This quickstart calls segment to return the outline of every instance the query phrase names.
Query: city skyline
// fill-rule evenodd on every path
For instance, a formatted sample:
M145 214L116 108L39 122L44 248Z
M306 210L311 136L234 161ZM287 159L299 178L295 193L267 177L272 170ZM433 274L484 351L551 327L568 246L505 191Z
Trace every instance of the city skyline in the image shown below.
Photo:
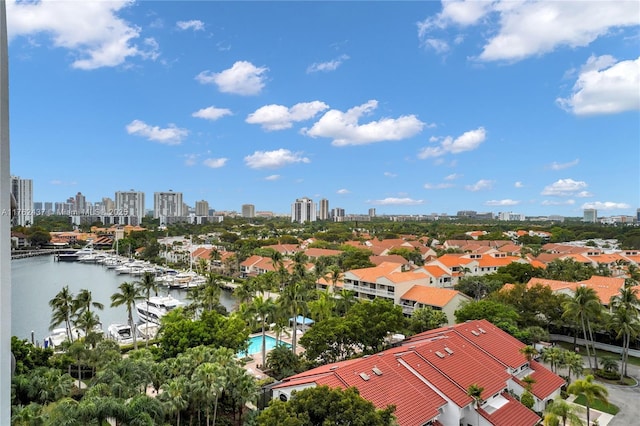
M512 212L530 216L582 217L584 209L596 209L601 216L634 215L640 202L640 183L637 176L640 154L640 51L637 34L640 5L636 2L256 2L74 2L8 2L11 127L11 174L33 180L34 201L64 200L80 191L90 201L131 188L149 194L171 190L182 193L189 207L204 199L216 211L240 211L243 204L254 204L256 210L286 214L293 200L305 197L360 215L374 208L377 215L424 215L471 210L479 212Z

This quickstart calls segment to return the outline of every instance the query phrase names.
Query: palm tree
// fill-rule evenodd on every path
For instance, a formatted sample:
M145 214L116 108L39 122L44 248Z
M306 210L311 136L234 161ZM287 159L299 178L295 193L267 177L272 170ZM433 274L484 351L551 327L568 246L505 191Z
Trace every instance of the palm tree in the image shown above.
M77 313L76 325L78 325L78 321L82 322L84 326L85 336L89 335L90 331L94 326L99 325L99 317L91 311L92 307L96 309L103 310L104 306L102 303L93 301L91 290L82 289L74 300L74 308ZM84 319L80 321L80 317L84 317Z
M529 363L538 355L538 351L536 350L534 346L528 345L521 348L520 351L525 357Z
M337 265L333 265L328 268L328 272L327 277L331 284L331 292L335 293L337 284L342 278L343 276L342 272L338 266ZM327 290L329 291L329 287Z
M292 352L296 354L297 336L297 318L299 314L306 314L308 291L305 280L295 280L284 288L279 297L277 302L281 309L291 315L291 320L293 321L292 330Z
M137 286L138 291L145 296L146 301L147 305L147 311L149 308L150 294L153 289L157 297L158 291L158 284L153 273L149 272L145 272L143 275L141 280L135 282L134 285ZM145 334L145 346L148 347L149 338L149 334L147 331ZM148 316L147 314L146 322L148 328Z
M549 362L552 372L557 372L557 365L560 363L563 356L563 352L560 348L556 347L552 347L545 350L543 354L543 361Z
M569 351L564 352L564 364L567 368L568 374L568 381L571 382L571 374L574 373L576 377L582 374L584 369L583 362L583 358L580 354Z
M177 420L176 426L180 426L180 419L181 411L187 408L188 402L187 382L185 377L181 376L168 382L162 387L163 391L160 395L166 406L167 412L176 414Z
M582 426L583 423L580 417L576 414L577 410L576 406L565 401L561 396L557 396L545 409L544 424L546 426L559 425L561 419L562 423L562 426L567 426L567 421L570 426Z
M69 289L68 285L62 288L49 302L49 306L53 309L50 327L51 330L61 323L65 323L66 332L68 340L73 341L71 325L71 319L75 313L75 305L73 296Z
M276 306L273 300L269 298L265 298L261 295L254 298L249 306L249 313L258 317L261 323L262 343L261 351L262 357L262 366L264 366L266 361L266 321L274 315Z
M564 314L561 316L569 318L574 318L579 320L582 328L587 352L587 358L589 363L589 367L593 369L591 360L590 343L593 349L595 360L595 366L597 369L597 357L593 343L593 336L591 328L591 320L599 316L602 310L602 306L596 292L592 287L581 286L576 289L574 296L570 299L563 303Z
M629 348L631 340L640 334L640 318L638 308L640 303L638 296L637 289L631 286L636 284L634 280L625 281L624 287L620 289L619 293L611 298L610 303L613 313L609 325L612 330L617 331L616 339L622 338L623 342L623 347L621 367L621 378L628 375L627 367Z
M120 291L111 295L111 307L116 307L124 305L126 306L128 315L128 323L131 329L133 335L134 349L137 349L136 331L133 316L133 308L135 305L136 301L142 298L137 287L134 283L126 282L122 282L118 288Z
M470 385L467 389L467 395L471 397L474 401L477 414L478 418L478 424L480 424L480 416L479 409L481 402L482 404L482 399L481 395L484 390L484 388L475 383Z
M220 297L222 291L221 282L218 275L212 273L208 273L202 294L202 305L205 311L211 312L219 305Z
M198 366L194 372L193 379L193 383L195 392L201 399L205 403L206 425L209 426L210 414L210 406L213 401L214 409L213 420L215 425L217 410L217 406L218 400L223 390L223 372L219 364L207 362Z
M602 385L594 382L594 376L589 374L585 378L574 381L567 389L568 393L578 396L583 395L585 398L585 403L587 414L587 425L591 425L590 418L590 407L596 399L604 403L608 404L608 390Z

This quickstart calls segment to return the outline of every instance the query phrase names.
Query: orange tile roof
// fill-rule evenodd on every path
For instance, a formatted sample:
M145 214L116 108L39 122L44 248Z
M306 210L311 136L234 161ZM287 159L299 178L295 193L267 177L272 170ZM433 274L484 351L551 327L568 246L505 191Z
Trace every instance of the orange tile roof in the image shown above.
M551 280L539 278L531 278L527 284L527 288L537 284L550 287L553 292L557 292L563 290L575 291L577 287L582 285L593 288L599 297L601 304L608 305L612 296L616 295L624 285L624 278L618 277L610 277L592 276L590 279L579 282L574 282L555 280Z
M541 419L536 413L525 406L510 395L504 391L501 396L509 401L491 414L482 409L479 410L482 416L488 420L494 426L531 426L538 425Z
M414 285L411 289L401 296L401 299L418 302L423 304L442 308L449 304L455 297L459 295L470 300L472 299L456 290L455 290L418 285Z
M325 249L317 248L309 248L305 250L305 254L310 258L314 258L322 256L337 256L341 254L343 252L340 250Z

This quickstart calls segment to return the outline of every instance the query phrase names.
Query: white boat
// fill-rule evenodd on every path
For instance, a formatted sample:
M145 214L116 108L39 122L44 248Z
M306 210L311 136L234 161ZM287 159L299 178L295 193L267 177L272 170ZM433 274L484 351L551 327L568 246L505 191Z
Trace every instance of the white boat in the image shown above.
M170 295L165 296L151 296L148 301L146 299L141 301L136 304L136 310L140 319L145 322L150 322L159 325L162 317L172 310L176 308L184 305L184 303Z
M62 252L57 255L57 261L76 261L83 257L95 254L93 251L93 245L91 241L88 244L79 250L72 252L66 251Z
M108 338L114 340L121 345L132 344L133 342L134 336L130 326L127 324L112 324L108 326L107 334Z
M159 331L160 325L150 322L145 322L137 325L137 329L141 339L147 339L145 338L154 339Z

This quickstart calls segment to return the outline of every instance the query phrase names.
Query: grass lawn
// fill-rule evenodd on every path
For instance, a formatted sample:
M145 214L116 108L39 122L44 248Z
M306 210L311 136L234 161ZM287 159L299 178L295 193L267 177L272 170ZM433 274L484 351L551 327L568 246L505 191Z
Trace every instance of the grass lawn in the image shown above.
M590 408L613 415L615 415L619 412L619 408L615 405L610 403L606 404L598 400L595 400ZM583 395L579 395L573 402L582 406L586 406L586 399Z

